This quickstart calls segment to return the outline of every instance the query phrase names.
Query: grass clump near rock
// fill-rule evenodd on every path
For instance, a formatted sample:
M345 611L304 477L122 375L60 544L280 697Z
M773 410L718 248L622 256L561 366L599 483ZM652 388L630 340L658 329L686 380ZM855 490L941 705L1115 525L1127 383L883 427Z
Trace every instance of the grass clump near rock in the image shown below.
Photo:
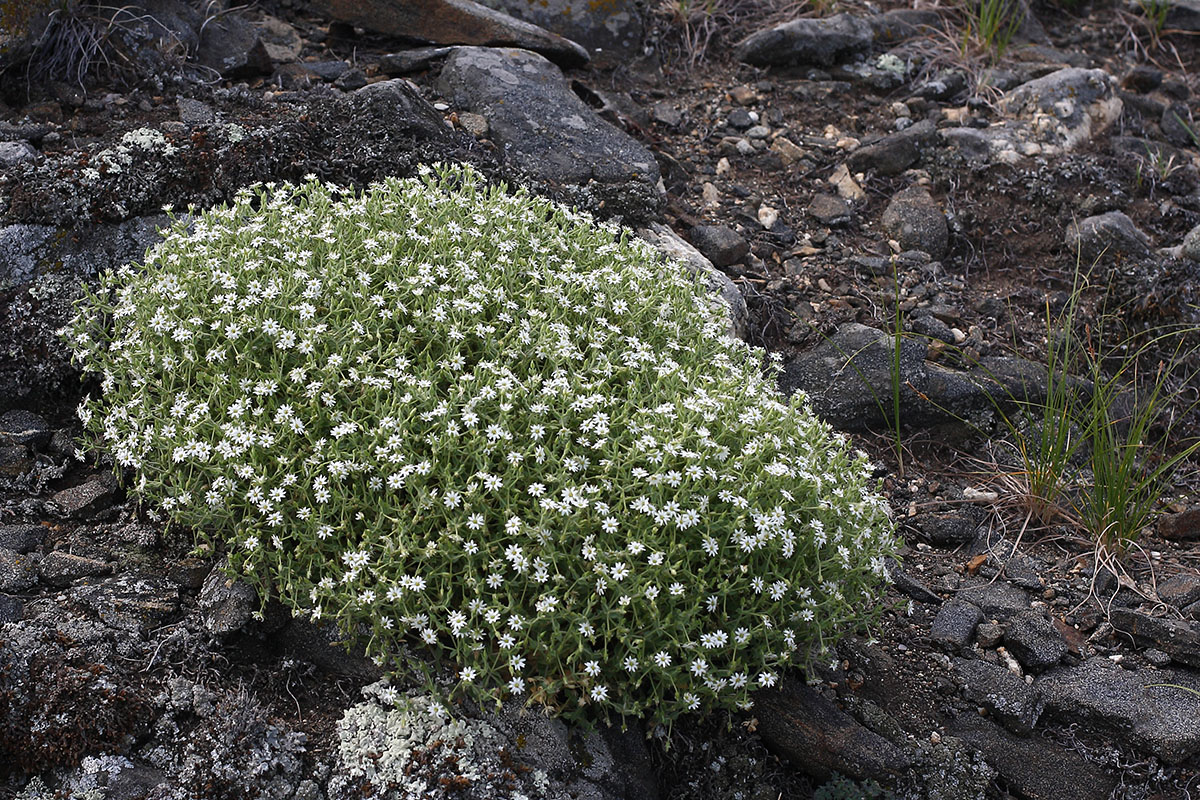
M663 723L697 709L750 707L750 691L775 684L781 669L818 653L849 628L870 620L895 542L885 503L874 491L868 462L807 410L801 397L784 401L762 369L762 353L733 340L699 279L625 232L526 193L489 185L469 167L445 166L354 192L316 182L244 190L232 204L178 223L144 265L106 275L68 331L78 360L102 378L103 393L79 407L89 438L133 476L131 490L169 517L227 545L234 570L302 615L335 620L392 669L440 663L453 675L452 696L534 700L576 720L641 715ZM437 658L413 662L399 659L400 643L423 644Z

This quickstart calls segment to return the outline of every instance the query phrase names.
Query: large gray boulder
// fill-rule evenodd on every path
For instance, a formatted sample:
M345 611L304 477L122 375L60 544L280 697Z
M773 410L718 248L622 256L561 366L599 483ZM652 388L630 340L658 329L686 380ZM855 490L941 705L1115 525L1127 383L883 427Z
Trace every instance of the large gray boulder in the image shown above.
M825 18L801 18L753 33L735 46L735 55L739 60L757 66L794 64L828 66L869 50L874 40L874 30L867 21L844 13Z
M1077 255L1084 267L1101 261L1110 264L1119 264L1129 260L1143 258L1150 254L1150 238L1138 228L1127 215L1119 211L1112 211L1089 217L1069 226L1063 242L1071 253Z
M491 139L504 150L508 162L534 179L552 185L628 187L635 192L656 194L660 171L651 151L600 117L572 91L560 69L540 55L525 50L465 47L456 49L448 58L438 80L439 89L458 109L477 113L487 119Z

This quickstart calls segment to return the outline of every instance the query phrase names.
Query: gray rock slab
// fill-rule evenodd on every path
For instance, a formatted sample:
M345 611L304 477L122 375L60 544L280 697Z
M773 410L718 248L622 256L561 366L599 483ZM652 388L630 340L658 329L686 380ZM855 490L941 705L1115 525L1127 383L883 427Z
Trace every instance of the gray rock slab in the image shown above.
M1163 21L1163 27L1167 29L1194 32L1200 32L1200 0L1170 0L1166 15Z
M1030 800L1093 800L1109 797L1118 785L1102 768L1088 761L1075 751L1043 738L1016 736L983 719L962 715L946 726L948 732L981 753L986 760L1003 778L1006 786Z
M1200 600L1200 575L1184 572L1171 576L1158 584L1157 593L1161 600L1178 608L1183 608Z
M1040 672L1058 663L1068 650L1068 644L1056 626L1039 611L1029 611L1017 615L1008 622L1004 638L1005 645L1021 665L1031 672Z
M10 623L19 621L23 618L24 608L24 603L20 598L5 594L0 594L0 626Z
M929 120L922 120L905 129L888 135L874 142L865 144L851 153L847 160L847 165L852 173L874 171L881 175L889 176L899 174L918 162L924 149L936 142L937 131L933 122Z
M983 509L965 508L949 512L938 513L930 512L921 513L906 522L906 527L913 529L919 538L933 545L943 547L952 547L974 541L987 516Z
M117 488L115 476L109 474L94 475L78 485L56 492L52 499L62 514L67 517L80 518L94 514L111 506Z
M977 626L985 619L982 611L976 606L958 598L953 598L945 603L939 610L931 625L930 638L936 644L949 650L956 651L969 645Z
M787 359L778 383L786 394L803 390L815 412L835 427L854 431L891 425L893 381L892 369L896 343L894 335L857 323L847 323L816 347ZM1019 399L1034 401L1045 392L1044 368L1017 359L985 360L980 368L969 373L926 361L928 343L920 339L903 336L899 342L899 386L901 423L907 427L943 427L972 434L993 425L998 409L1014 410Z
M757 66L796 64L827 66L868 50L874 41L874 32L870 24L864 20L849 14L842 13L827 18L801 18L753 33L735 45L735 55L739 60Z
M592 181L604 184L636 183L656 187L660 172L653 154L634 139L599 117L573 92L561 71L544 57L525 50L460 47L449 56L437 82L446 97L460 109L480 114L487 119L492 140L504 149L507 159L531 176L555 184L586 185Z
M1200 623L1157 617L1129 608L1112 608L1110 614L1110 621L1115 629L1134 637L1140 641L1149 641L1168 654L1177 662L1194 667L1200 667Z
M380 69L384 74L394 77L407 75L427 69L443 60L453 51L453 47L423 47L389 53L380 57L379 64ZM346 70L341 70L333 77L328 80L334 80ZM336 62L344 65L349 68L344 62Z
M1043 674L1034 685L1047 706L1043 716L1066 722L1077 722L1126 739L1141 750L1150 752L1167 763L1176 764L1200 752L1200 697L1175 688L1150 686L1168 683L1200 688L1200 682L1181 673L1165 670L1146 669L1135 672L1123 669L1102 657L1094 657L1076 666L1055 668Z
M954 663L955 670L963 681L963 695L970 701L983 707L1009 730L1020 735L1027 735L1033 730L1044 707L1041 697L1019 676L1005 668L979 659L956 659Z
M1200 261L1200 224L1190 230L1185 236L1181 248L1181 253L1184 257L1194 261Z
M268 74L272 71L273 63L259 30L256 26L234 11L216 15L203 25L195 58L197 62L230 79L245 78Z
M24 554L8 549L0 549L0 592L19 592L28 590L38 583L38 564L40 560L40 556L34 553Z
M728 267L744 258L750 251L749 242L730 227L722 225L696 225L689 232L689 237L693 245L718 268Z
M1117 93L1117 80L1104 70L1067 67L1027 82L1001 97L1000 106L1005 112L1030 123L1032 132L1037 140L1067 151L1073 150L1107 128L1121 116L1122 102Z
M1112 264L1145 257L1150 254L1150 239L1145 233L1138 229L1130 218L1121 211L1112 211L1089 217L1069 226L1065 235L1064 243L1071 252L1078 255L1084 265L1089 265L1101 261Z
M749 315L745 299L729 277L715 268L712 262L668 227L659 223L654 223L649 227L638 231L639 235L656 246L665 256L678 262L694 274L702 275L710 291L730 320L730 336L744 340L748 334Z
M61 551L52 551L43 558L39 566L39 575L44 583L57 587L64 587L81 578L105 574L112 571L112 565L103 560L88 558Z
M356 113L369 117L378 124L395 133L433 141L449 139L449 130L442 115L422 97L418 88L408 80L397 78L368 85L354 91L351 97L351 104Z
M758 734L770 749L786 758L803 772L826 779L835 771L855 778L887 781L913 765L912 757L886 739L871 731L812 688L786 680L779 690L759 692L756 696L755 716L758 720Z
M23 162L36 160L38 152L28 141L2 141L0 145L0 169L5 169L13 167Z
M885 558L886 568L895 590L919 602L930 604L943 604L943 599L924 584L916 579L893 558Z
M308 5L311 10L342 22L385 34L437 45L476 45L490 47L514 47L536 52L566 67L581 66L589 60L588 51L579 44L535 25L470 0L309 0Z
M144 633L174 620L179 614L181 605L179 587L168 579L153 575L123 574L71 587L70 596L76 601L92 610L107 626L119 630Z
M34 413L24 409L13 409L0 415L0 443L15 446L22 446L38 449L45 447L49 442L53 432L46 420Z
M18 553L29 553L41 547L47 532L43 526L34 524L9 524L0 526L0 548L14 551Z
M893 197L886 208L881 220L883 228L889 236L899 241L902 250L919 250L929 254L935 260L940 260L945 254L949 239L949 231L944 213L924 187L917 185L903 190Z
M1022 589L1002 581L994 582L983 582L960 589L956 596L979 607L988 619L1007 620L1030 609L1028 594Z
M581 2L574 0L480 0L482 4L577 42L592 51L594 58L603 61L618 57L640 56L645 28L643 5L635 0L605 0L601 2Z
M846 200L837 195L817 193L807 208L809 215L822 224L831 227L839 227L847 225L852 221L853 213L851 206Z

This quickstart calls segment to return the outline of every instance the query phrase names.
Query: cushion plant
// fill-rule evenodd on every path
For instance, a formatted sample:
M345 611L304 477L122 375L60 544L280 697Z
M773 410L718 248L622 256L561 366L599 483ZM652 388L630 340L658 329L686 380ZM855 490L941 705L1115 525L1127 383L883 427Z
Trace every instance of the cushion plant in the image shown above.
M334 619L395 670L404 644L420 644L450 666L452 696L534 699L573 719L633 714L662 722L708 707L749 707L751 690L775 684L781 668L820 652L849 627L870 620L894 540L886 506L872 488L868 461L808 411L803 398L778 396L761 352L730 338L701 281L626 232L527 193L489 184L467 166L443 166L353 192L317 182L262 186L240 192L232 204L178 221L142 267L126 266L104 277L67 332L81 365L102 376L102 395L85 400L79 410L90 439L134 477L131 490L170 518L226 545L235 571L303 616Z

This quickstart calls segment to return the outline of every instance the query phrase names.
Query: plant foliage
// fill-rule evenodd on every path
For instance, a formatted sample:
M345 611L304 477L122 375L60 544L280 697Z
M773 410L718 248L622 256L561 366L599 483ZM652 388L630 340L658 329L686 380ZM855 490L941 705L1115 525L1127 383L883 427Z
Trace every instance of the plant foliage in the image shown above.
M468 167L440 167L409 180L391 179L358 194L314 181L242 191L233 204L179 221L141 267L128 266L105 276L68 331L79 361L102 377L102 393L79 407L89 437L135 475L133 492L177 521L228 545L234 570L302 615L335 619L392 670L429 663L399 658L402 643L422 644L455 674L451 694L498 701L510 696L539 701L571 718L647 715L660 722L705 707L749 707L752 689L774 685L782 668L823 650L847 627L869 620L895 544L885 504L872 488L869 463L809 413L801 396L784 401L762 368L762 353L733 340L699 280L625 232L526 193L488 185Z

